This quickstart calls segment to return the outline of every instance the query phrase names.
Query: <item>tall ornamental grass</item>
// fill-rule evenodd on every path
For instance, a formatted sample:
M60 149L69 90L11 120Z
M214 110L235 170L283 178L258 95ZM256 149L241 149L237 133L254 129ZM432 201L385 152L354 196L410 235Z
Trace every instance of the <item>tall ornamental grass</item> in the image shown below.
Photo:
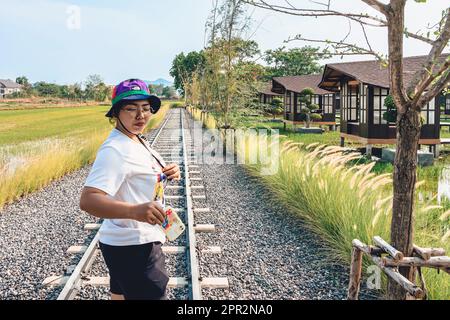
M322 238L327 245L331 258L346 265L350 263L352 240L356 238L371 245L373 236L378 235L389 242L392 211L392 173L378 174L372 172L375 162L358 164L357 160L361 158L361 154L338 146L328 146L315 143L307 145L298 142L286 141L280 145L279 159L274 158L270 161L279 161L278 171L271 175L260 175L262 164L249 165L251 172L263 179L282 201L292 208L295 213L304 220L307 227ZM424 247L444 247L450 253L449 236L450 211L444 211L443 206L433 204L435 199L423 203L416 201L414 243ZM442 271L439 275L436 270L426 269L424 274L430 299L450 299L450 277ZM237 148L241 152L237 155L247 163L251 163L249 157L258 153L260 148L267 148L269 141L260 138L257 143L242 139L243 146ZM417 188L425 182L417 182ZM365 267L370 263L366 258Z

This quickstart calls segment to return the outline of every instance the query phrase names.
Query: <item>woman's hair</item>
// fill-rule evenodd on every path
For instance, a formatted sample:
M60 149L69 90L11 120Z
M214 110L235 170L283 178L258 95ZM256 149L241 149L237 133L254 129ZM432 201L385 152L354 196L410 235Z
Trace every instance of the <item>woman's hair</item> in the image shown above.
M112 117L109 118L109 121L111 125L116 126L118 117L121 109L128 103L131 101L122 100L113 105L112 110Z
M112 117L117 119L120 112L120 110L130 101L125 101L123 100L118 102L112 106Z

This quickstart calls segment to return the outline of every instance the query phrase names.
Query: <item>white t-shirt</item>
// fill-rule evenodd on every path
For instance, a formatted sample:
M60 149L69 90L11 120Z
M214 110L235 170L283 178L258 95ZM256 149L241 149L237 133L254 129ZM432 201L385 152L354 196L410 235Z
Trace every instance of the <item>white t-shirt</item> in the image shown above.
M113 129L99 149L94 163L84 185L102 190L110 197L116 200L134 204L139 204L152 201L153 192L157 181L157 174L161 172L161 167L147 149L139 142L133 140L117 129ZM165 243L165 235L160 226L129 219L105 219L99 231L100 235L100 242L108 245L121 246L136 245L159 241Z

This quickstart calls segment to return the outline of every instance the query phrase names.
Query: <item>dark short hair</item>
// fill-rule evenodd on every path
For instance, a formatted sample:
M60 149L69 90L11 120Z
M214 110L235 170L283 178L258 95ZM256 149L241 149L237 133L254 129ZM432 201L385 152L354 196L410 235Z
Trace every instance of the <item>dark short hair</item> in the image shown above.
M117 119L121 109L126 105L125 101L122 100L113 105L111 109L112 111L112 118L115 117Z

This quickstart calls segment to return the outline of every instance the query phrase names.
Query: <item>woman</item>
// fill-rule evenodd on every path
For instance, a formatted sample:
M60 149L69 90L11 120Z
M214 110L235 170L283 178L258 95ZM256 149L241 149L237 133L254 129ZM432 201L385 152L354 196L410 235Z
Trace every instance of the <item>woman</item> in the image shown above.
M165 292L169 278L166 269L161 246L165 241L165 235L159 225L163 223L165 214L160 204L152 201L152 197L158 174L165 173L169 180L180 179L180 170L176 164L165 165L162 159L144 140L142 134L151 117L160 108L161 102L156 96L150 95L146 82L136 79L130 79L122 82L113 89L112 106L106 116L116 121L116 126L99 149L94 163L83 189L80 200L80 209L105 220L99 230L100 238L100 248L109 271L111 300L134 299L166 299Z

